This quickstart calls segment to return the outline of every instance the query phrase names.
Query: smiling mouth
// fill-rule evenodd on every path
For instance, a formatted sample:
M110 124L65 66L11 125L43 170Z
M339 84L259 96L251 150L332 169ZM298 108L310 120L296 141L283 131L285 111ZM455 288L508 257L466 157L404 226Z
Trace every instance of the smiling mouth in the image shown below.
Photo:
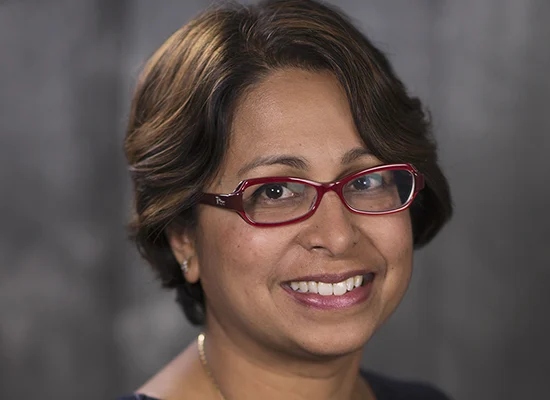
M322 296L341 296L373 281L374 277L374 273L373 272L363 275L357 275L336 283L329 283L318 281L291 281L288 286L294 291L300 293L307 293L318 294Z

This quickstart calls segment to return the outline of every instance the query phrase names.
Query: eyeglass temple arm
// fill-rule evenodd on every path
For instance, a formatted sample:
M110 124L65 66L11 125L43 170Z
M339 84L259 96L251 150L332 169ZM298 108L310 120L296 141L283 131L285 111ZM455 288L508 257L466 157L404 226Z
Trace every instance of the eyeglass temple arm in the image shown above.
M222 208L226 208L239 211L242 211L242 203L240 199L242 193L226 194L228 195L219 194L203 193L201 198L200 203L214 206Z
M425 187L425 181L424 176L422 173L415 171L414 172L416 187L416 191L417 193Z

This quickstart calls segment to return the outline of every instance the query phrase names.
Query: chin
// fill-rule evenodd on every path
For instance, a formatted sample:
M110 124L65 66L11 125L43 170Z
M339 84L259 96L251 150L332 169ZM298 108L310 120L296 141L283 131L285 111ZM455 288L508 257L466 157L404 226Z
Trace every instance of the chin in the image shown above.
M314 359L320 359L335 358L351 354L362 350L365 345L374 333L375 329L367 323L357 327L350 328L339 326L334 326L301 331L300 337L295 339L302 351Z

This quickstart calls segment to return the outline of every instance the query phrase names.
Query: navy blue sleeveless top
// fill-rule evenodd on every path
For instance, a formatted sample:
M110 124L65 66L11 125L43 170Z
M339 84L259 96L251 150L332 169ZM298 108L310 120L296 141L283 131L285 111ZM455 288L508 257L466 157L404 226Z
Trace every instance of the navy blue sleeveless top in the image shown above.
M443 392L428 384L416 382L399 381L370 372L361 371L361 375L367 380L375 394L377 400L451 400ZM116 400L161 400L141 394L134 394L127 396L120 397Z

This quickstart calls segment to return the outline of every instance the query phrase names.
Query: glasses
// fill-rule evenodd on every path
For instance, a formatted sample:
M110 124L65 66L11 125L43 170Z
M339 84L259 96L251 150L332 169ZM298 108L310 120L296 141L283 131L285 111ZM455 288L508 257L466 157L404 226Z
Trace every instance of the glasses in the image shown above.
M299 222L311 217L318 207L324 194L334 190L348 210L354 213L368 215L381 215L399 212L409 207L417 194L424 186L424 176L410 164L390 164L361 170L332 183L321 183L293 177L272 177L248 179L240 182L234 192L227 194L219 194L203 193L199 203L234 210L248 223L255 226L273 227Z

